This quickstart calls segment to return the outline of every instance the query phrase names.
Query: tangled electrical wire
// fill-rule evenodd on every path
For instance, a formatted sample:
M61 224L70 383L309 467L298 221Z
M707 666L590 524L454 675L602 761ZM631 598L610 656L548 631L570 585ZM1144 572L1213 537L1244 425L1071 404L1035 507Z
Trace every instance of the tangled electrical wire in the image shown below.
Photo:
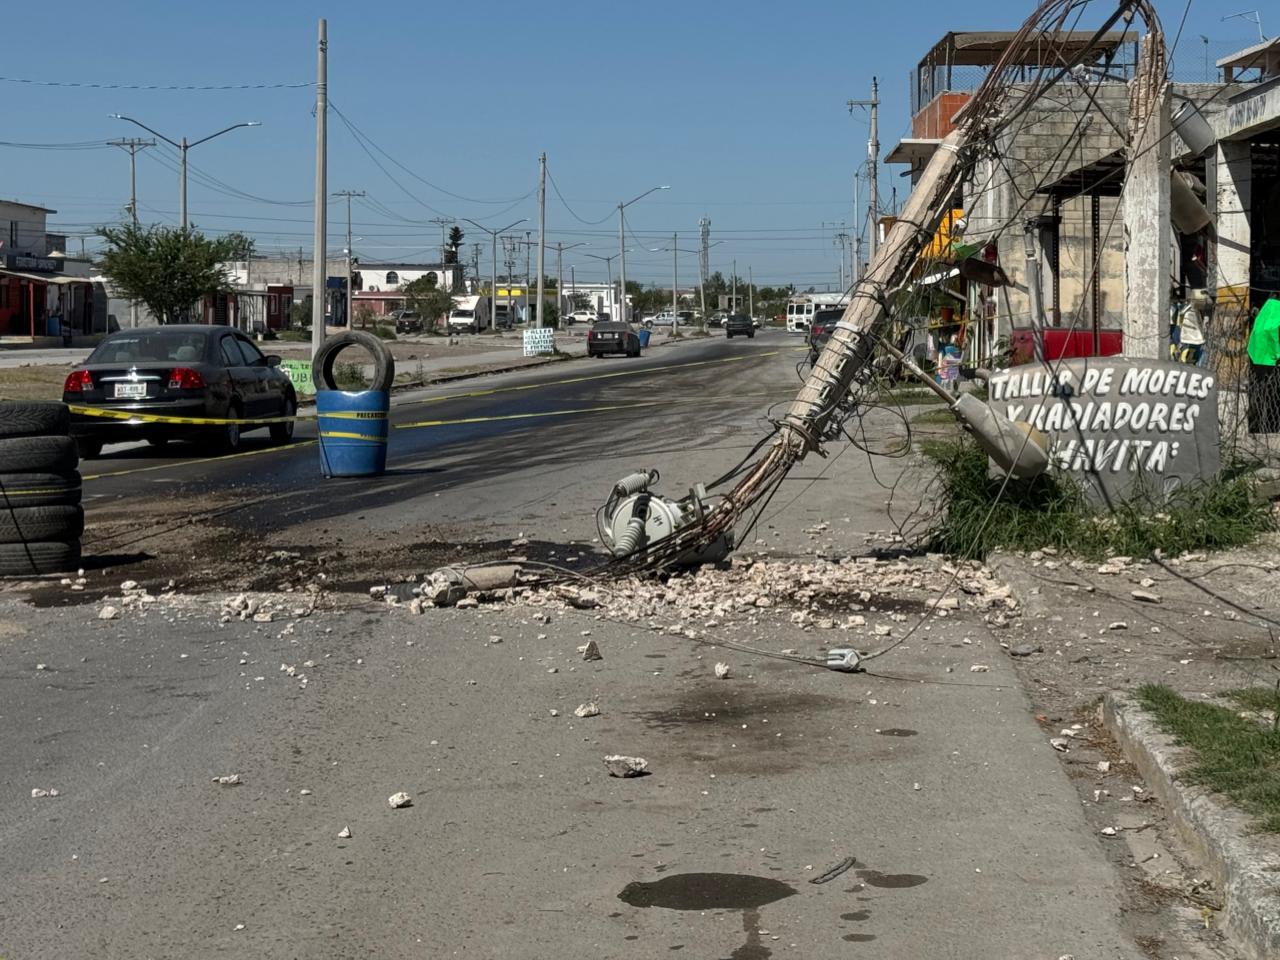
M1093 0L1044 0L1015 34L956 119L957 128L942 141L864 277L859 282L842 317L809 372L798 395L782 418L773 419L774 429L719 481L737 480L712 509L663 538L615 560L610 566L619 574L661 569L727 536L745 519L749 531L777 492L790 470L812 451L824 456L824 445L842 438L851 439L850 421L860 421L870 407L874 393L873 355L891 323L893 300L910 285L923 251L933 238L962 183L973 177L980 160L999 156L998 139L1026 119L1033 106L1065 78L1076 77L1075 68L1100 58L1106 36L1116 24L1141 18L1149 30L1150 49L1159 53L1146 58L1134 85L1153 90L1165 79L1164 41L1159 19L1150 0L1122 0L1086 43L1067 43L1067 37L1079 37L1072 29ZM1041 66L1026 77L1024 54L1029 48L1039 52ZM771 440L771 444L758 461L749 462Z

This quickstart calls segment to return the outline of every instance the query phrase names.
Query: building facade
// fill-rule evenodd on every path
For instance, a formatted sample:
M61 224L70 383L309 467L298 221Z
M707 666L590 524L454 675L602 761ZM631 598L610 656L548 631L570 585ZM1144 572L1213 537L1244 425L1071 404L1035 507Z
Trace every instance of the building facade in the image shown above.
M95 295L87 261L67 257L65 237L47 232L47 216L57 211L15 201L0 201L0 341L31 343L44 338L57 338L64 341L105 331L107 319L102 298Z

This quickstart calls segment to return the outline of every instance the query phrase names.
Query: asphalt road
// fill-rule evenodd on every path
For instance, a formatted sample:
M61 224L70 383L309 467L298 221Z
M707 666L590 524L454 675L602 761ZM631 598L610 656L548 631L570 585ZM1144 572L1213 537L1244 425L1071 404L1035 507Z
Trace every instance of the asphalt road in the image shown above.
M86 592L47 587L34 607L12 592L0 594L0 950L5 960L53 957L474 958L845 958L1138 958L1121 916L1121 889L1067 776L1035 720L994 632L972 612L934 621L885 661L885 677L840 674L690 642L680 631L616 621L605 612L555 609L544 620L522 605L410 614L348 593L340 606L294 616L313 567L276 598L272 623L220 618L233 579L225 567L186 582L208 559L197 537L213 525L265 552L361 544L376 577L403 560L392 548L455 530L457 556L523 535L567 564L595 549L592 513L613 480L636 467L657 466L672 494L726 470L763 435L767 405L795 392L795 341L771 334L749 341L685 343L638 361L583 361L399 399L393 424L618 407L588 413L395 430L387 478L323 482L312 445L199 464L150 450L109 452L88 482L90 524L135 516L155 561L90 568ZM741 552L779 556L861 552L899 489L919 506L911 460L868 462L849 446L795 470ZM795 625L781 609L775 618L736 620L732 637L767 650L816 651L832 637ZM180 585L172 598L102 621L100 596L128 575L159 591L171 577ZM177 532L151 532L165 510L206 501L221 511ZM628 781L608 777L600 760L613 752L647 757L653 775ZM245 561L289 582L291 564L248 552ZM826 885L809 882L852 856L857 863ZM576 649L589 635L605 659L584 663ZM767 587L779 607L792 601L790 582ZM598 700L601 716L577 720L574 707ZM888 421L869 424L869 440L901 430ZM730 680L715 680L711 666L722 658L734 667ZM414 805L392 810L386 798L407 790ZM210 782L238 772L240 787Z
M503 477L536 463L545 466L582 461L626 447L656 452L662 438L692 440L688 424L712 423L726 411L766 405L792 394L795 377L761 383L758 374L771 360L797 352L797 340L772 331L750 340L716 337L657 348L641 358L585 359L545 366L532 373L479 378L395 397L389 423L388 471L382 478L322 479L314 421L299 422L292 446L275 447L262 431L245 435L243 453L210 459L195 444L173 444L160 449L141 444L110 445L100 458L82 464L89 509L157 497L251 489L255 496L273 495L269 509L251 509L239 519L256 530L269 530L351 511L354 494L363 505L388 498L407 503L437 491Z

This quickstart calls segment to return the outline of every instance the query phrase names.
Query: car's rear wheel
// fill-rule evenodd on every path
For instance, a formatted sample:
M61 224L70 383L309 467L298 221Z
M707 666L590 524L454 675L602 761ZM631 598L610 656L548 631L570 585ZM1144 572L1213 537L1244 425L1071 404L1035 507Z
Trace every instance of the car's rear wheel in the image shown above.
M274 423L269 426L269 430L272 441L281 444L289 443L293 437L295 422L292 418L279 423ZM294 397L286 397L280 416L291 418L296 415L297 406Z
M223 426L214 428L215 433L211 444L217 452L223 454L229 454L237 452L241 445L241 430L240 425L237 421L243 418L242 408L238 402L234 401L229 405L226 416L229 422Z

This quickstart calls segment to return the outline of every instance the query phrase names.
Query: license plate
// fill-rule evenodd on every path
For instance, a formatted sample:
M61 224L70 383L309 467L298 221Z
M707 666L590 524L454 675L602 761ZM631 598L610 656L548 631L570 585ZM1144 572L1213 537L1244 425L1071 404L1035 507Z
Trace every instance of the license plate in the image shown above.
M616 334L611 332L606 332L600 334L601 339L611 340L616 339Z
M113 397L120 398L144 398L146 395L146 389L147 385L144 383L116 383Z

